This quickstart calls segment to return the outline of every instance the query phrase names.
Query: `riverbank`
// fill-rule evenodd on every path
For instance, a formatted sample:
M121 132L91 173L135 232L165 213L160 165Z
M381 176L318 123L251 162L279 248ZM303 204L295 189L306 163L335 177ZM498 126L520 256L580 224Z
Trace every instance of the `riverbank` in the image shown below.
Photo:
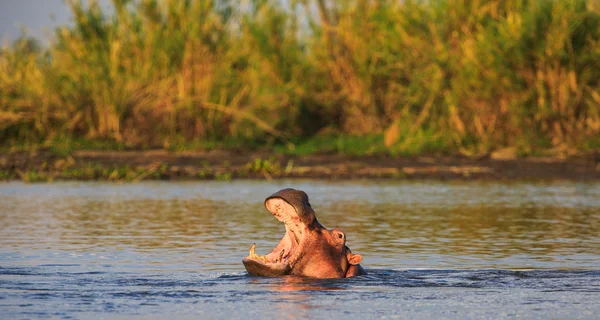
M185 152L174 152L163 150L135 151L107 151L79 150L63 157L44 148L31 152L14 152L0 155L0 180L22 180L26 182L36 182L62 180L103 180L137 182L143 180L199 180L264 179L271 180L287 178L336 179L423 179L446 180L600 180L600 153L581 155L564 158L540 157L525 158L490 156L475 158L456 156L433 157L421 156L406 157L385 155L351 156L334 153L326 153L307 155L287 155L267 151L231 150L220 150Z

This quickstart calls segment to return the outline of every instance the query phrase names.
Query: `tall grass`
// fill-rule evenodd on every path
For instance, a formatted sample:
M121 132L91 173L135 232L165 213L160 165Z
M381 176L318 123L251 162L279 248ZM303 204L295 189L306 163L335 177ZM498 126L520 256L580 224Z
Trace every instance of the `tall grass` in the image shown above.
M74 16L74 24L57 29L51 46L42 49L26 37L3 49L0 55L0 139L7 144L23 144L74 138L113 141L131 147L168 147L179 144L224 144L234 140L247 145L268 145L279 142L287 143L322 135L380 137L376 142L391 153L448 152L479 154L510 146L529 154L541 149L587 150L600 147L600 4L595 0L528 1L524 0L356 1L264 0L244 1L114 0L110 15L92 1L88 4L73 0L67 2Z

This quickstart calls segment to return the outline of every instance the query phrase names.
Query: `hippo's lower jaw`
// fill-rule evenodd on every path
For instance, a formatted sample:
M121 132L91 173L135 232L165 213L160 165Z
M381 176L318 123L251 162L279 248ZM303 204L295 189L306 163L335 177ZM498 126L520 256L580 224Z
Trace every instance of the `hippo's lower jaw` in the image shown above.
M281 262L271 262L245 257L242 261L249 275L254 276L260 276L275 277L289 275L291 272L291 267L289 264Z
M249 275L254 276L259 276L276 277L288 275L290 274L291 268L288 264L280 263L263 263L259 261L246 258L242 260L242 261Z
M245 258L242 261L246 269L251 276L269 276L274 277L288 275L291 273L291 268L290 264L284 261L283 257L278 257L275 261L271 261L265 256L258 256L255 252L255 244L253 244L250 249L249 255Z

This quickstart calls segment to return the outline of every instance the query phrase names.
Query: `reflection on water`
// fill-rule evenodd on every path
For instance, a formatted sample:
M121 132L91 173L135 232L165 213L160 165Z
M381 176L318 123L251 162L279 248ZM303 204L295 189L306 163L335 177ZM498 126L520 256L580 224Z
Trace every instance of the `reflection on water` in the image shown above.
M366 181L340 183L300 181L277 182L240 181L177 183L153 182L130 185L95 183L26 184L16 183L0 184L0 310L0 318L55 316L61 317L76 312L80 317L109 315L119 311L123 315L146 315L184 309L183 314L216 317L226 314L235 318L244 315L297 318L352 313L395 315L393 305L404 305L408 310L433 312L440 317L510 315L509 308L519 308L527 316L550 306L566 316L572 315L561 301L570 301L567 306L598 299L600 280L600 184L562 182L541 184L521 183L463 183ZM283 225L270 216L263 206L264 198L281 188L289 186L305 190L322 224L345 231L350 249L363 255L369 275L351 279L318 280L295 278L268 279L247 277L241 261L255 241L259 255L270 251L284 233ZM488 295L486 313L474 313L472 303L483 295ZM578 306L592 316L597 311L592 303ZM470 296L470 303L460 299L470 295L464 288L485 290ZM528 296L531 308L518 298ZM405 316L412 318L420 315L406 311ZM362 300L368 300L369 308L359 305ZM455 310L453 314L443 314L444 310Z
M386 183L338 184L295 182L289 184L306 190L321 222L329 228L337 227L345 231L352 250L363 254L366 266L386 268L454 268L487 267L514 268L594 268L600 251L600 186L593 184L496 184ZM214 183L150 183L141 185L82 184L26 185L15 183L0 185L2 209L0 216L2 251L17 254L31 250L68 251L73 254L84 254L91 251L106 251L123 250L161 254L165 252L195 252L199 269L209 270L239 270L239 259L244 256L251 243L256 242L258 251L265 252L273 247L283 234L283 226L269 215L262 205L264 198L283 186L257 182Z

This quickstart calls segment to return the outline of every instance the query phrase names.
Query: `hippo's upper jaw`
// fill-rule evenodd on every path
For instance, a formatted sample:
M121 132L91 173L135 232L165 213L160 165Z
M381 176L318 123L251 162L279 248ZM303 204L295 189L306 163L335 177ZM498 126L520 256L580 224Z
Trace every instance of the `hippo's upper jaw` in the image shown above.
M255 276L272 276L295 275L324 278L338 278L364 274L364 270L358 264L363 258L359 255L354 255L345 245L345 235L339 230L327 230L317 221L314 211L311 207L306 194L302 191L291 189L283 189L269 197L265 201L265 206L275 218L284 223L286 231L285 235L274 249L266 255L260 256L255 253L255 245L251 246L249 255L242 261L249 274Z

